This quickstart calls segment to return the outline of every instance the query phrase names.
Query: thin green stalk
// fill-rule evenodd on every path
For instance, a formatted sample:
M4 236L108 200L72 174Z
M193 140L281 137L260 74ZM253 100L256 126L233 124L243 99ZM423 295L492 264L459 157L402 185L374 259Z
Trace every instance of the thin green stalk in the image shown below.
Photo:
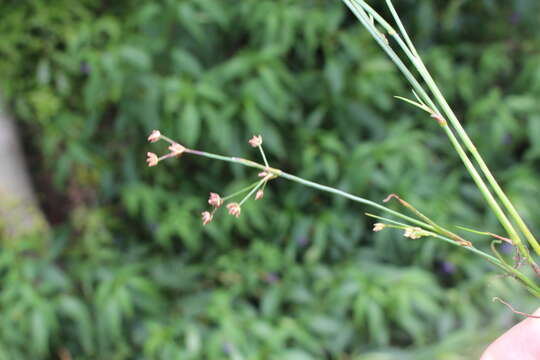
M223 202L227 200L243 193L246 192L251 189L259 183L259 181L257 181L242 189L222 198Z
M527 289L530 293L538 298L540 298L540 290L539 290L536 288L527 287Z
M459 245L459 243L452 239L443 235L438 234L430 232L430 236L437 237L442 240L456 246L459 246L478 255L480 255L498 266L500 266L498 259L474 247L464 246ZM390 219L380 216L369 213L366 213L367 216L381 220L390 223L404 227L410 227L411 225L406 224Z
M400 213L375 202L354 195L338 189L316 183L284 172L278 169L268 168L261 164L241 158L224 156L206 152L190 149L186 149L186 152L196 155L223 161L239 164L250 167L261 169L272 172L275 176L279 176L300 184L317 189L322 191L331 193L348 198L356 202L362 203L376 208L428 229L433 230L432 226L426 223Z
M395 30L376 12L362 0L352 0L356 2L351 4L351 0L344 0L344 1L392 60L422 97L438 114L439 112L437 108L429 96L393 50L386 42L382 40L378 32L370 22L365 12L366 11L383 26L388 33L395 38L400 46L415 66L419 57L414 55L411 51L417 52L406 34L412 50L403 42ZM532 262L530 255L523 246L519 235L491 193L489 189L472 163L451 129L447 126L443 126L444 130L473 179L491 208L505 229L524 255L528 257L529 262ZM407 34L401 23L400 30ZM357 6L361 6L360 10Z
M540 256L540 245L523 220L507 196L498 183L472 141L464 129L430 74L422 60L419 56L393 5L391 0L386 0L388 6L392 14L411 50L416 56L411 58L417 69L435 97L466 147L470 152L475 160L478 164L482 172L518 227L532 247L536 253ZM517 239L520 243L522 239Z
M382 25L390 35L394 37L400 46L420 73L424 79L456 129L458 133L473 156L496 193L510 213L535 250L539 254L540 247L499 186L463 129L421 61L415 48L390 1L387 2L400 29L407 42L408 46L403 42L395 30L363 1L359 0L354 3L349 0L343 0L364 26L405 76L414 88L429 105L436 114L441 114L431 98L404 64L399 57L391 48L375 27L371 24L365 12L366 11ZM488 203L509 235L513 239L523 255L527 257L530 263L534 263L529 253L522 243L519 235L493 196L452 131L448 126L443 126L446 133L454 147ZM527 278L529 292L530 291L539 297L540 293L534 284ZM463 140L463 133L468 140ZM508 271L515 273L511 267ZM426 80L425 74L429 75ZM459 124L455 127L454 122ZM358 9L358 5L363 6Z
M301 184L310 187L326 192L341 196L357 202L371 206L391 214L415 224L423 227L427 229L434 230L432 226L424 222L405 215L377 203L352 194L348 193L344 191L327 186L316 183L296 176L288 173L282 172L280 176L287 179Z
M265 155L265 153L261 145L258 146L258 147L260 151L261 155L266 166L269 167L269 165Z
M431 225L427 223L413 218L393 210L374 202L338 189L316 183L282 171L278 169L272 168L246 159L235 157L230 157L186 148L185 152L191 154L243 165L249 167L263 169L271 174L259 181L258 180L255 186L251 185L225 198L226 199L246 191L252 187L252 189L240 203L241 205L272 177L282 177L291 181L313 188L347 198L356 202L371 206L388 213L428 230L435 231L436 229ZM502 263L497 259L471 246L461 246L464 248L484 257L489 261L502 268L513 275L522 282L530 293L540 298L540 289L529 279L517 270L507 265ZM456 241L439 234L433 233L432 236L451 243L455 245ZM388 218L387 221L393 221Z
M530 279L525 275L502 260L492 256L474 247L465 247L461 246L454 240L440 234L429 232L430 236L434 237L454 245L459 246L465 249L483 257L490 262L507 272L511 274L527 288L527 290L540 299L540 288ZM366 213L366 215L393 224L403 227L409 227L411 226L391 219L372 214Z
M168 137L164 135L160 134L160 138L166 141L171 144L173 144L176 142L174 141Z
M202 156L218 160L235 163L254 168L257 168L263 170L269 170L266 166L246 159L235 157L230 157L201 151L197 150L190 149L186 149L186 153L190 153L195 155ZM276 171L278 169L269 169L272 171Z
M256 192L268 179L264 178L263 180L258 181L257 185L241 200L239 204L240 206Z
M491 192L468 157L455 136L448 126L445 126L445 130L450 140L472 177L475 183L482 193L489 206L493 210L499 221L505 229L514 243L524 255L528 257L529 262L532 262L529 252L525 248L518 234L509 220L491 193Z
M540 256L540 245L516 210L513 205L496 180L473 143L462 126L434 81L421 60L417 60L421 68L420 72L437 100L442 106L443 110L465 145L472 155L478 164L482 172L505 207L521 231L536 253Z
M354 3L350 0L343 0L344 2L355 15L376 41L386 53L415 89L433 110L437 111L435 104L432 101L427 93L407 67L401 60L398 55L394 52L392 48L388 46L376 28L370 22L363 8L356 3ZM376 19L380 18L378 13ZM396 32L392 29L394 33Z
M398 196L393 194L387 199L395 198L404 206L414 213L417 217L424 221L433 227L434 231L439 234L451 238L456 241L462 245L465 244L472 245L472 243L468 242L458 235L443 227L439 225L432 220L406 201L402 199Z
M280 176L287 179L319 190L331 193L348 198L348 199L371 206L396 216L415 224L431 230L435 230L432 226L426 223L400 213L375 202L363 198L346 192L344 191L303 179L294 175L283 172L277 169L271 169L275 175ZM186 152L210 158L243 165L264 170L268 170L268 168L261 164L245 159L234 157L229 157L206 152L191 149L187 149Z
M490 243L490 247L492 251L501 262L506 264L508 265L502 256L499 252L496 247L496 245L500 244L503 241L497 240L495 240Z
M408 46L410 50L415 56L415 57L419 58L419 56L416 49L400 19L391 1L390 0L386 0L387 5L389 8L398 26L403 37L408 45Z

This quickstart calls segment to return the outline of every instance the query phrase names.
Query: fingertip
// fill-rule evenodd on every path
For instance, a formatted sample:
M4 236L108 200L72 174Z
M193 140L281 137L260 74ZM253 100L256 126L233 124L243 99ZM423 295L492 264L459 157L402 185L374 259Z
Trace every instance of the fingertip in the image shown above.
M540 344L537 340L540 336L540 319L531 317L522 321L509 330L492 343L485 351L480 360L511 360L515 359L526 360L540 359ZM535 311L534 316L540 316L540 308Z
M496 360L496 359L492 354L490 350L489 349L485 351L480 359L481 360Z

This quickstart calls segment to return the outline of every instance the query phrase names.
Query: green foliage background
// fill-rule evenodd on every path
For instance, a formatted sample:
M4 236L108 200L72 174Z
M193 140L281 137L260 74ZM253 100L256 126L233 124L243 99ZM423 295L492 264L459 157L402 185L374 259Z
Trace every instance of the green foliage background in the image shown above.
M68 353L75 359L469 359L514 319L506 309L489 301L495 293L525 309L535 307L531 299L495 274L489 265L462 250L428 239L413 242L390 230L371 235L371 221L362 215L369 209L280 180L272 181L263 201L247 204L239 220L221 214L204 229L199 218L210 191L226 194L256 178L256 172L241 167L188 156L147 169L145 151L165 150L144 140L154 127L192 148L257 159L258 154L245 143L252 134L262 133L271 163L278 168L376 200L394 191L441 222L501 232L434 120L392 98L410 93L399 73L339 1L309 0L14 1L0 3L0 84L20 127L36 189L54 230L52 236L0 243L0 359L55 359ZM402 0L396 3L431 69L478 146L533 229L540 229L539 181L536 172L540 155L540 42L537 36L539 1ZM488 240L472 237L482 247Z

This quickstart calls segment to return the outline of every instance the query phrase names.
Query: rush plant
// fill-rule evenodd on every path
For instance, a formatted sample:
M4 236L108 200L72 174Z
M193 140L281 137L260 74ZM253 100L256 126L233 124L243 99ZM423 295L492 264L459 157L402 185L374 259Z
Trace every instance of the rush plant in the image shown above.
M261 200L264 195L264 189L272 180L283 179L288 180L370 206L387 214L394 216L397 220L369 213L365 215L378 219L372 230L379 231L388 228L401 229L405 237L412 239L430 237L444 241L464 249L482 257L519 282L534 296L540 298L540 288L530 273L540 276L540 268L534 260L535 255L540 256L540 245L492 173L431 75L410 38L391 0L385 0L395 26L385 19L366 2L362 0L342 0L358 19L405 77L411 86L411 97L397 96L395 97L427 113L429 119L438 123L481 193L485 201L504 229L505 235L499 235L492 232L475 230L462 226L456 226L456 230L440 224L430 216L425 214L396 194L389 195L383 202L388 202L393 199L399 202L401 208L411 214L392 209L384 205L335 188L307 180L281 170L270 165L263 149L263 138L260 134L249 140L249 144L260 151L262 163L242 158L225 156L187 148L162 134L158 130L154 130L148 139L151 143L163 140L169 143L169 153L160 157L151 152L147 153L148 166L156 166L161 161L186 154L202 156L254 168L258 171L258 180L234 193L223 197L216 193L211 193L208 202L212 209L202 212L203 225L210 223L221 206L225 205L231 215L237 217L241 216L243 204L250 199ZM467 232L483 235L492 238L491 248L492 254L482 250L464 236L457 233L457 229ZM496 249L503 241L515 247L517 253L516 264L509 263ZM515 312L523 315L532 316L515 310L502 299L495 298ZM520 266L523 261L534 271L524 271Z

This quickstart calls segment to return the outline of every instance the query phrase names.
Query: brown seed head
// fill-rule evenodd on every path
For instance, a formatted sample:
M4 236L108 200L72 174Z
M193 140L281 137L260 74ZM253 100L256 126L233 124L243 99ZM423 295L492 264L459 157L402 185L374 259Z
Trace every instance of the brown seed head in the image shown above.
M159 160L159 159L156 154L151 152L147 152L147 157L146 161L147 161L149 167L155 166L158 164Z
M160 131L156 130L153 130L149 137L148 136L148 141L152 143L159 141L161 136Z
M186 148L183 146L177 143L175 143L168 147L168 148L173 156L179 156L183 153L185 152Z
M405 229L404 236L409 238L412 239L417 239L427 234L421 228L417 227L410 227Z
M210 212L206 211L205 211L201 213L203 225L206 225L212 221L213 217L213 216Z
M253 147L257 147L261 145L262 143L262 137L261 135L255 136L255 135L247 142Z
M222 205L224 201L220 196L219 194L211 192L209 197L208 204L216 208L218 208Z
M228 213L238 218L239 217L241 212L241 208L239 204L237 203L231 203L227 205Z

